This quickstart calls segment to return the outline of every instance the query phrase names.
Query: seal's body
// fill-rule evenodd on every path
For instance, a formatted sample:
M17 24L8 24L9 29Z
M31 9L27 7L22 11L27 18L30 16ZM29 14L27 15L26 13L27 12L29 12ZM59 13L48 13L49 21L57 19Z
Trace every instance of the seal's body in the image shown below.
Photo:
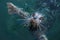
M29 31L32 33L35 38L35 40L47 40L47 38L44 33L45 32L41 31L42 28L41 27L45 28L39 24L44 20L44 17L40 14L37 12L35 12L32 16L31 18L31 15L28 19L27 17L29 16L29 13L22 10L20 9L22 8L19 8L10 2L7 3L8 11L8 12L10 15L15 14L16 14L20 16L24 19L27 19L25 20L30 22L27 24L29 24L28 28L29 26Z

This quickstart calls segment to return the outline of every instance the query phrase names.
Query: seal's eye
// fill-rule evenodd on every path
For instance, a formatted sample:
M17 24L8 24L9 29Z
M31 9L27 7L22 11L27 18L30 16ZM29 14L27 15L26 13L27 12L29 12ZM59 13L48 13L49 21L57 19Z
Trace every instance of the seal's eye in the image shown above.
M40 17L39 20L44 20L44 17Z

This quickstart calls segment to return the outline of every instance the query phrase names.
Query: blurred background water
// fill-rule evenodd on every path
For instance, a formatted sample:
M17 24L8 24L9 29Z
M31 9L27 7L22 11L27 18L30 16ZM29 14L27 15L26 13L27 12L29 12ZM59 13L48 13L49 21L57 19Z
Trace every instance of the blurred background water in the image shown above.
M48 20L47 19L47 24L45 24L49 26L47 34L46 34L48 39L51 40L60 40L60 0L0 0L0 40L34 40L34 38L33 37L27 29L28 28L25 28L18 23L17 22L16 20L20 17L16 15L13 16L8 14L7 7L6 3L8 2L12 2L13 3L17 6L22 8L26 11L30 13L32 13L36 11L38 11L46 15Z

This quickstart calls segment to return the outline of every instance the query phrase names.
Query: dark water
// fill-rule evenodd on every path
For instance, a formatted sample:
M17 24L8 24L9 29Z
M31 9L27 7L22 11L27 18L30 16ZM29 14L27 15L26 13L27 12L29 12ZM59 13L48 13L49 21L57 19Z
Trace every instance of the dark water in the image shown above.
M49 28L48 33L47 33L47 36L49 40L60 40L60 6L58 8L54 6L54 7L51 7L50 10L57 10L57 12L55 14L53 14L53 16L51 14L49 14L50 12L48 12L48 14L46 13L46 11L44 10L44 7L42 8L42 7L40 7L39 5L36 4L40 4L38 2L36 3L36 0L0 0L0 40L34 40L33 36L30 34L30 32L27 30L27 28L25 28L19 24L18 25L16 20L19 17L16 15L15 16L11 16L8 14L8 12L7 12L7 5L6 5L7 2L13 2L14 4L17 5L18 7L21 7L25 9L25 11L27 11L31 13L32 12L36 11L36 9L42 10L43 9L44 13L47 14L48 17L50 17L50 15L53 17L53 21L51 20L49 22L51 22L50 24L51 25L50 27L52 28ZM59 4L60 1L59 0L57 0L57 4ZM48 0L46 2L49 3ZM43 0L40 0L40 1L43 1ZM39 9L39 7L42 9ZM24 3L27 3L27 4ZM26 5L28 5L26 6ZM53 24L51 25L51 24ZM49 5L48 5L49 6ZM55 8L54 7L55 7ZM54 9L53 8L54 8ZM50 18L49 19L50 19ZM51 21L52 21L52 22ZM52 26L53 25L53 26Z

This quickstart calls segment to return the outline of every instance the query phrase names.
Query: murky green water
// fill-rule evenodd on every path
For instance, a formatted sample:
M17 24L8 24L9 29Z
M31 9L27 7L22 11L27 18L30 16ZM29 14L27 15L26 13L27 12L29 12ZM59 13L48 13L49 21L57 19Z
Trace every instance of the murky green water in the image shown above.
M35 2L36 2L36 0L0 0L0 40L34 40L33 36L30 33L27 29L27 28L25 28L19 25L19 24L17 24L16 20L19 17L15 15L15 16L11 16L8 14L8 12L7 12L7 5L6 4L7 2L13 2L14 4L17 5L18 7L21 7L24 8L26 11L30 12L30 13L36 10L35 10L32 9L36 9L35 6L37 4ZM55 14L55 21L52 27L49 30L47 34L47 36L49 40L60 40L60 12L58 12ZM26 6L26 5L28 5ZM26 4L27 3L27 4ZM49 14L48 14L49 15Z

